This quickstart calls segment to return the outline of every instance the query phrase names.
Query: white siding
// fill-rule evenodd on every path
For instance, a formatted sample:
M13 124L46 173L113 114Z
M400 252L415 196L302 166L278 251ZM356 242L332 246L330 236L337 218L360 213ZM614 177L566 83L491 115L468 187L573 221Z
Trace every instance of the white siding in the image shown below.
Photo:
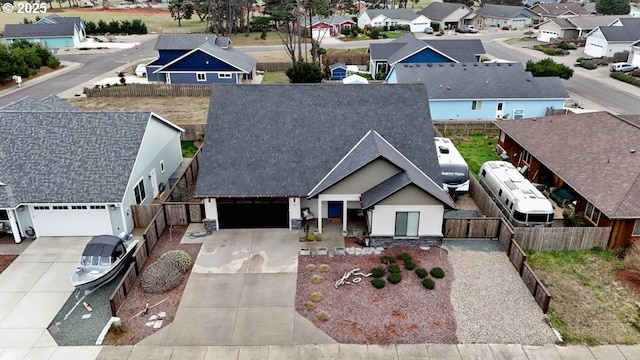
M418 206L420 205L411 206L407 205L403 206L395 205L397 206L376 205L372 212L372 223L371 236L394 236L396 212L420 212L419 228L418 231L419 236L442 236L442 232L444 205Z

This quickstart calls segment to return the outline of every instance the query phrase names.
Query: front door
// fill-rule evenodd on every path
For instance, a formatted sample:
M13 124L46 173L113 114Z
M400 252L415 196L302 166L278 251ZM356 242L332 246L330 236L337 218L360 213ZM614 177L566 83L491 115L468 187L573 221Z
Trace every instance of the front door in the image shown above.
M504 110L503 112L504 106L504 102L499 102L497 103L496 118L498 119L502 119L504 114Z
M155 169L152 169L149 175L153 191L153 194L154 198L158 195L159 191L157 178Z
M335 202L331 201L329 202L328 203L328 218L333 219L342 219L342 202Z

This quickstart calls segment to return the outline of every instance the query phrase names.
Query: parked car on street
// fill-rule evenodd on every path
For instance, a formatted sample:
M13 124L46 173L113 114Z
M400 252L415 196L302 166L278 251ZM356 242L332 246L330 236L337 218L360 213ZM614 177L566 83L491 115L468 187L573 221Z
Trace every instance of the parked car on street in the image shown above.
M638 67L639 66L624 62L621 62L617 63L611 64L610 69L611 72L630 72L638 69Z
M478 28L477 30L474 25L468 25L470 26L466 26L467 30L467 32L472 33L476 33L478 32Z
M466 27L464 26L459 26L455 28L455 32L462 33L467 33L468 31Z

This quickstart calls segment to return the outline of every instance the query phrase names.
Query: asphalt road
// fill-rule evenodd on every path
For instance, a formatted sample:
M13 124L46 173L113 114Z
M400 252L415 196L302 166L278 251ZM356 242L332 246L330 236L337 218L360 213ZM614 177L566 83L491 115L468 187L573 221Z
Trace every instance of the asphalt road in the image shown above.
M640 99L626 92L610 87L603 85L576 71L571 79L567 80L563 80L563 84L568 91L592 102L612 113L617 114L640 114ZM525 63L532 58L528 54L518 51L517 48L509 47L489 41L483 41L485 51L493 57Z

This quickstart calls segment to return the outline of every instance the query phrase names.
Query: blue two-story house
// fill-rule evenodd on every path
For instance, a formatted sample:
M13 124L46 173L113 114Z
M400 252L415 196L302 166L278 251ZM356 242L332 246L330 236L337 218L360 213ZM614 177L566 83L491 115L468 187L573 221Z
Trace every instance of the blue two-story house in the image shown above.
M155 47L159 55L157 59L146 65L148 80L176 84L199 84L228 83L237 84L251 80L255 77L257 60L250 56L231 47L230 39L225 37L218 37L212 34L190 34L186 35L159 35Z
M405 63L448 63L471 62L480 62L481 57L485 52L484 48L480 39L435 39L421 40L412 35L407 34L388 43L378 44L370 44L368 51L370 55L370 73L374 78L377 73L389 73L396 64Z
M468 63L412 64L404 63L394 66L387 78L388 83L394 84L423 83L427 89L429 105L432 120L481 120L533 118L545 116L548 109L561 109L569 96L559 77L533 77L531 73L526 71L521 63Z

